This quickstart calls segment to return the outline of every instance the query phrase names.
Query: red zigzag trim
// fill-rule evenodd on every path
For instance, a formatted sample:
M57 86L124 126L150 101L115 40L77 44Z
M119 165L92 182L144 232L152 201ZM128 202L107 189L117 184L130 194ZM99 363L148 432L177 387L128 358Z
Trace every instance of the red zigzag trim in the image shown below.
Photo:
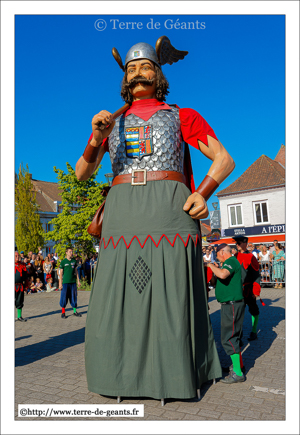
M181 239L185 246L186 247L190 237L193 241L196 246L199 241L199 235L197 234L195 239L189 234L187 238L186 242L184 242L183 238L177 233L175 237L174 238L173 243L170 241L168 237L164 234L161 236L157 244L156 244L151 235L148 235L143 244L142 244L137 236L133 236L128 246L123 236L120 237L116 244L114 242L113 237L110 237L106 245L104 238L101 239L100 246L103 241L104 247L104 249L106 249L110 242L111 240L115 249L122 238L128 250L133 240L136 238L142 249L145 245L146 241L150 238L156 247L158 247L163 237L165 237L172 247L174 247L175 241L178 236Z

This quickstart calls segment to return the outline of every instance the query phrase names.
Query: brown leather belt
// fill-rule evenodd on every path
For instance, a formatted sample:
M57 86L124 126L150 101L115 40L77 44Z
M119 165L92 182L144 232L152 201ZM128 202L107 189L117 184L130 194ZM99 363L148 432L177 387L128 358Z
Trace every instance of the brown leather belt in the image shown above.
M114 179L111 187L120 184L126 183L130 183L135 186L144 185L149 181L168 180L177 181L186 184L186 180L185 176L181 173L174 171L148 171L145 169L140 169L136 170L133 170L131 174L127 174L116 176Z

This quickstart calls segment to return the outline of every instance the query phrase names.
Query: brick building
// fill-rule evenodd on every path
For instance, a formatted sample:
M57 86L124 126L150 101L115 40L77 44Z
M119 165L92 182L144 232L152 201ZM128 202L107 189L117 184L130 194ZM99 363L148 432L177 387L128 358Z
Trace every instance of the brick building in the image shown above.
M220 203L221 220L222 224L221 235L221 241L227 243L232 243L231 236L242 235L246 235L251 243L262 243L266 244L270 243L275 239L284 244L285 242L285 146L282 144L274 160L264 155L259 158L236 180L230 185L216 194Z

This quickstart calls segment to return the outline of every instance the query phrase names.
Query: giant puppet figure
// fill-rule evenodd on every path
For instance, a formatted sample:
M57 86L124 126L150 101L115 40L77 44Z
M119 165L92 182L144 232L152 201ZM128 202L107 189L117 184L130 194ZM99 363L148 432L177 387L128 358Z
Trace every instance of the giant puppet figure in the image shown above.
M182 108L164 102L168 93L168 83L161 70L162 65L176 62L188 53L174 49L167 37L160 37L155 48L145 43L137 43L127 53L124 66L117 50L113 48L113 55L124 72L121 95L130 105L129 109L114 121L111 113L103 109L92 118L93 131L83 155L76 164L76 175L79 180L87 180L98 166L105 152L109 152L114 179L106 201L98 262L87 315L85 347L86 372L89 390L103 395L186 399L196 397L202 383L223 376L208 313L199 223L199 219L208 217L206 201L234 168L233 160L218 140L215 133L201 115L192 109ZM198 149L213 162L207 174L196 191L194 186L189 155L188 144ZM205 168L197 168L205 176Z

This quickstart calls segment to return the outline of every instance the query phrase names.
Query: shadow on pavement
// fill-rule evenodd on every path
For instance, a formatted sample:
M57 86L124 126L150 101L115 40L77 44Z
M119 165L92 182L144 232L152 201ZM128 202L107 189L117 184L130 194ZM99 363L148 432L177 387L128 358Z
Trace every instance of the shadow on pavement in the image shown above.
M15 338L15 341L20 341L18 340L26 339L32 337L32 335L28 335L24 336Z
M26 346L15 349L15 367L23 366L42 359L53 355L68 348L81 344L85 341L85 326L83 328L53 337L41 342Z
M50 311L43 314L35 315L37 316L29 316L25 318L27 319L32 319L36 318L43 317L56 314L61 314L61 308L59 309L54 311ZM87 307L88 307L88 305L84 305L82 306L78 306L77 309L81 314L85 314L88 312L86 311L81 311L82 308ZM71 308L66 308L66 315L70 312L72 311L73 314L73 309Z
M263 298L264 306L260 303L259 298L257 301L260 313L259 315L258 330L258 339L250 342L246 339L249 337L252 328L251 317L247 306L246 305L243 329L243 342L242 351L243 359L246 368L246 372L248 372L250 368L254 367L256 359L265 353L272 346L273 342L277 337L277 334L274 329L281 321L285 319L285 309L274 305L280 298L272 300ZM229 356L227 356L221 344L220 333L220 309L209 315L210 317L214 333L217 348L220 360L222 366L230 366L232 362Z

